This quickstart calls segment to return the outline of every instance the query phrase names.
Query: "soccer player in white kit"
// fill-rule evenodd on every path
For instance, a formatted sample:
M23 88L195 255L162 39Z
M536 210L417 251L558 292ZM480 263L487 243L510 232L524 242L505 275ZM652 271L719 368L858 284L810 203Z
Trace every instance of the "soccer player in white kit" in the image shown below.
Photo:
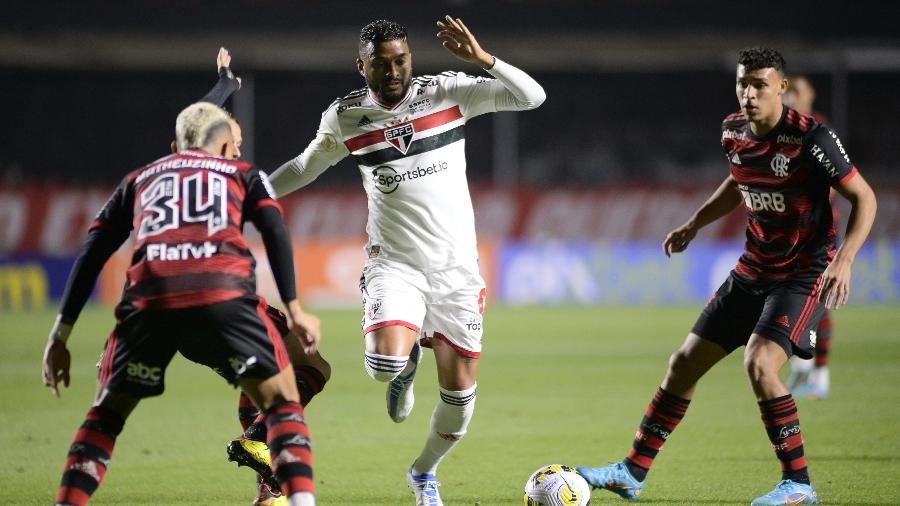
M477 365L481 350L485 286L478 270L473 210L467 184L463 127L468 119L490 112L535 109L546 99L542 87L527 74L484 51L461 19L448 17L437 23L444 47L458 59L481 66L492 77L453 72L412 78L412 59L405 28L385 19L371 22L360 31L358 69L367 86L333 102L324 113L315 138L300 155L281 166L270 179L279 197L307 185L328 168L351 154L356 159L368 199L366 262L360 284L364 301L365 369L373 379L390 383L387 390L388 413L395 422L403 422L413 407L413 381L421 355L420 345L434 349L440 394L424 449L406 473L418 505L442 505L434 474L440 461L464 435L475 406Z

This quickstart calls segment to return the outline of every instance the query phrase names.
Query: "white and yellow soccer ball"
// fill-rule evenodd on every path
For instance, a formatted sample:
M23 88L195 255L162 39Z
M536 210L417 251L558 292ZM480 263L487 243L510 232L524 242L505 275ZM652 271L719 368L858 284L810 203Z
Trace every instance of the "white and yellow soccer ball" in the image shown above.
M584 506L589 504L591 491L590 487L586 480L571 467L557 464L542 466L528 478L524 488L524 505L529 506Z

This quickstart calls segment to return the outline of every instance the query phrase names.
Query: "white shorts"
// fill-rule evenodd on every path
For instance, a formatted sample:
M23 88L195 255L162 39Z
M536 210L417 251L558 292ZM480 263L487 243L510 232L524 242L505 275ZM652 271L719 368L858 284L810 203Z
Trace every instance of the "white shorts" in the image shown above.
M440 339L455 349L460 355L471 358L479 358L482 346L483 316L486 292L485 284L476 267L460 266L426 274L406 265L383 260L367 262L360 280L364 312L362 326L364 335L379 328L394 325L404 326L418 333L422 346L431 347L431 339Z

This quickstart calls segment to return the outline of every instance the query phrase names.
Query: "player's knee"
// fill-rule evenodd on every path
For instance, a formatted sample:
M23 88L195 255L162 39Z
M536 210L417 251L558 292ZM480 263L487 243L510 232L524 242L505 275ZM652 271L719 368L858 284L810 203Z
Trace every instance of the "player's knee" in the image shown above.
M669 368L668 375L671 378L682 378L690 376L693 369L690 355L684 349L679 349L670 356L668 367Z
M778 376L778 370L764 356L753 354L745 354L744 361L744 367L749 379L752 384L761 384L767 380Z
M399 356L383 355L367 352L364 353L364 366L366 371L370 377L380 382L388 382L393 380L401 373L408 363L409 356Z

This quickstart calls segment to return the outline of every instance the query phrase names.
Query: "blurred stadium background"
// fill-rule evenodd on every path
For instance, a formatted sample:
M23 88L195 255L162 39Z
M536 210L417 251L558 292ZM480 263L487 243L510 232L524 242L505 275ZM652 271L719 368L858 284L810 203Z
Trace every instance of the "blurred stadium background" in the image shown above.
M6 310L46 306L60 295L70 265L90 220L123 174L167 152L176 112L205 93L215 80L215 53L220 44L229 48L245 85L230 105L244 129L244 157L269 171L300 152L314 134L322 110L336 97L364 85L353 66L359 27L372 18L390 17L409 25L416 74L455 69L475 72L446 54L434 39L433 20L446 11L465 18L485 47L536 76L550 96L541 109L527 114L503 113L476 119L468 126L467 149L483 262L493 301L500 304L679 304L704 302L742 248L743 220L740 212L704 231L690 253L668 262L659 252L658 242L707 196L728 170L718 143L720 119L737 108L732 83L737 49L761 42L783 50L792 72L809 74L819 93L816 108L831 118L853 160L879 193L879 215L872 235L855 268L854 304L900 304L900 122L900 34L894 22L900 9L894 2L788 2L762 16L708 0L677 4L664 1L454 1L387 4L357 1L298 5L281 1L222 0L121 3L12 2L0 22L0 99L6 108L0 136L0 305ZM355 305L366 209L357 169L349 159L324 174L313 186L286 199L287 220L296 243L304 300L317 305ZM112 304L119 295L122 257L99 284L98 300Z
M124 173L167 153L177 112L203 95L215 81L215 54L220 45L228 48L244 85L228 105L244 128L243 157L270 171L300 152L313 136L322 111L336 97L364 85L354 68L358 29L373 18L391 18L410 27L415 75L452 69L477 72L450 57L434 39L434 21L447 12L464 19L486 49L532 74L545 87L549 99L537 112L494 114L473 120L467 127L467 156L484 272L493 307L560 306L538 314L547 319L567 319L571 306L639 306L620 313L630 322L646 319L648 338L667 333L671 336L634 371L616 370L615 353L634 354L622 340L634 339L635 327L614 319L617 310L597 309L604 321L590 321L589 310L571 321L591 326L608 348L589 351L590 340L573 347L622 374L646 374L618 427L615 459L652 390L668 351L683 336L699 308L733 266L743 246L743 214L739 211L704 230L686 254L666 260L659 245L667 232L685 220L727 174L718 138L721 119L737 108L732 86L737 49L762 43L782 50L791 72L809 75L819 94L815 108L829 116L854 162L875 188L880 203L875 229L855 262L851 306L875 306L848 319L869 324L858 336L858 372L879 354L886 369L870 368L870 382L896 386L900 313L900 43L899 3L868 0L738 4L715 1L621 0L459 0L402 2L245 0L124 2L34 0L4 4L0 30L0 207L0 345L16 342L18 351L0 359L0 377L33 388L44 336L88 224ZM308 188L284 199L286 218L295 243L302 301L315 308L331 308L342 343L336 364L359 368L353 321L359 317L357 282L363 258L366 201L357 168L347 159ZM89 348L98 352L112 319L107 308L118 300L128 256L120 252L108 265L96 289ZM40 501L48 499L67 438L83 412L90 386L86 386L48 452L50 471ZM489 333L512 340L526 330L514 309L501 309ZM887 431L881 448L889 475L896 472L900 440ZM258 255L261 292L277 300L264 255ZM397 504L391 499L330 500L329 504ZM884 500L852 504L895 504L898 488L895 480ZM223 403L224 427L233 428L232 405ZM750 394L740 400L757 431ZM540 458L515 471L523 479L541 463ZM888 428L897 427L895 406L883 415ZM836 361L845 331L837 315ZM430 410L423 409L412 437L416 440ZM897 400L897 390L884 390L890 399L860 398L878 402ZM10 423L13 390L2 404ZM5 443L20 444L18 431L10 430ZM522 417L513 405L497 416ZM671 326L651 323L662 312ZM34 406L35 421L48 406ZM683 504L691 504L691 491L683 491ZM864 407L846 404L847 414ZM516 352L507 342L496 349Z

